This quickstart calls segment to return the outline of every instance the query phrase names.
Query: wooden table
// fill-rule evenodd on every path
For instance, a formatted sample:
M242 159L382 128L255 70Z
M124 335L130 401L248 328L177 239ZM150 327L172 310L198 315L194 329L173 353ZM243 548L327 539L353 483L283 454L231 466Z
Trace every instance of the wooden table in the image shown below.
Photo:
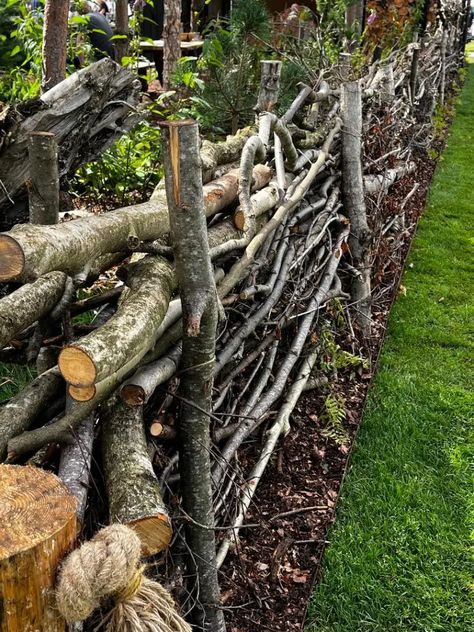
M162 39L150 41L151 40L145 40L140 42L140 48L144 51L163 51L164 47L164 40ZM180 41L180 46L182 51L191 50L202 49L205 40L199 39L195 40L187 41Z

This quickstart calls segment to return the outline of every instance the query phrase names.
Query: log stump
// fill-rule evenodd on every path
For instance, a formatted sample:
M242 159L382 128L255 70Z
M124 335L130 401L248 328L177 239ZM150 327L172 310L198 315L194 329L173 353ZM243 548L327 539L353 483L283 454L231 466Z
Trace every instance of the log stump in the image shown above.
M65 632L65 622L56 609L54 588L57 569L61 560L73 547L76 536L76 500L56 476L41 469L23 466L1 465L0 470L0 632Z

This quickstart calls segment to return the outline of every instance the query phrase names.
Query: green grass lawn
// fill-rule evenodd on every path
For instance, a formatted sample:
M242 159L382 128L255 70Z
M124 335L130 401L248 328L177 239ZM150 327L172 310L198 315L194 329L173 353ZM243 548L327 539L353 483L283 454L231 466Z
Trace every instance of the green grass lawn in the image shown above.
M472 531L474 524L474 218L474 65L471 65L445 152L435 176L425 216L420 224L403 281L408 293L398 299L391 315L380 367L370 393L363 422L324 561L323 577L310 603L308 632L406 631L411 632L465 632L474 631L474 565Z

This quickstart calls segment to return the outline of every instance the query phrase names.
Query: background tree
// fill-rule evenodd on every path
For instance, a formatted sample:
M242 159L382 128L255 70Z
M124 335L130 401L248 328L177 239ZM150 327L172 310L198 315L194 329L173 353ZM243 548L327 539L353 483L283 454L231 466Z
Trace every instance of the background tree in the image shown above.
M66 59L68 26L69 6L69 2L59 2L56 0L47 0L45 5L42 52L43 56L42 81L42 92L45 92L62 81L66 75Z

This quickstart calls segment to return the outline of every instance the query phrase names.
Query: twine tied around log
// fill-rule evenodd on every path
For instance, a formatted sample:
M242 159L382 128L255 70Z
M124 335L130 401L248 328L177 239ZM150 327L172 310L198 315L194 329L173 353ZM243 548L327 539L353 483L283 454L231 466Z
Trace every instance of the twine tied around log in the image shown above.
M135 532L127 526L116 524L103 529L92 539L70 554L62 566L59 577L56 597L58 609L67 622L83 621L97 608L111 601L114 605L103 621L105 632L191 632L191 628L177 612L173 599L167 590L158 583L147 578L144 574L145 567L140 564L141 544Z

